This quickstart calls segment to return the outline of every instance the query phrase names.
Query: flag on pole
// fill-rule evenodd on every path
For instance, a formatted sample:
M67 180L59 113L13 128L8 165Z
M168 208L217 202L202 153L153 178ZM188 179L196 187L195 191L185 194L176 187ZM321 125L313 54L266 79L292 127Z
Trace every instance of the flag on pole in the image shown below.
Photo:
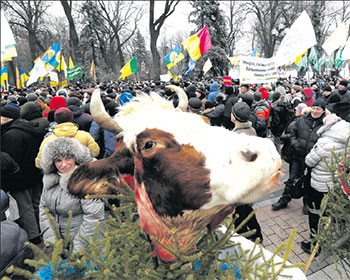
M182 54L179 46L177 44L172 51L164 57L166 64L168 68L169 69L170 69L180 61L183 59L184 59L184 55Z
M134 73L138 72L136 57L133 57L132 59L128 61L128 62L120 71L122 74L118 79L122 78L124 81L125 77L126 77Z
M347 35L348 33L347 28L345 22L342 22L338 27L327 40L326 40L322 46L322 47L329 56L332 52L333 52L340 47L344 46L346 43Z
M319 60L318 60L314 66L314 68L318 73L322 73L321 72L322 65L326 62L326 55L325 52Z
M97 80L96 77L95 68L94 61L92 61L90 70L90 74L93 80L96 81Z
M316 63L318 58L318 54L316 49L313 47L311 47L311 48L308 61L309 63L311 62Z
M212 65L212 64L209 58L208 58L203 67L204 74L205 74L211 69Z
M83 76L82 75L82 70L81 65L77 65L77 66L70 68L67 69L67 80L69 80Z
M2 62L1 63L1 89L2 91L7 90L8 86L8 69L6 65Z
M46 67L50 65L53 67L48 67L50 71L52 68L56 68L56 69L60 66L61 56L61 42L57 42L49 48L41 57L40 55L41 60L44 62Z
M5 16L2 10L1 11L1 35L0 33L1 38L0 42L1 48L1 61L9 60L13 57L17 57L16 43L14 37L13 33Z
M71 56L69 56L69 67L67 68L73 68L74 66Z
M231 76L223 76L223 84L226 85L232 86L232 81Z
M331 68L333 67L335 62L334 59L334 54L332 53L329 59L328 63L328 67Z
M21 89L21 84L20 75L18 67L16 67L16 88Z
M307 52L302 58L301 62L301 66L305 68L306 70L308 62L308 57Z
M276 66L278 67L287 63L294 62L297 56L298 56L306 50L313 46L317 43L315 34L313 26L310 18L304 9L300 16L296 20L289 29L283 39L276 54Z
M18 68L19 72L20 79L22 88L25 88L25 84L29 77L28 77L24 71L20 68Z
M255 57L259 57L258 46L257 42L255 45L254 51L253 49L252 56Z
M337 52L335 59L335 68L337 69L343 64L344 60L342 58L342 52L340 48Z
M48 74L48 70L44 67L46 66L39 56L32 70L29 78L26 85L27 87L36 82L39 78L47 75Z
M205 27L195 34L183 41L181 44L187 49L190 56L194 61L198 60L206 51L212 48L212 45L210 35L207 26L203 26Z
M190 75L191 71L195 68L196 64L196 63L190 56L190 58L187 69L186 70L185 74L188 76Z

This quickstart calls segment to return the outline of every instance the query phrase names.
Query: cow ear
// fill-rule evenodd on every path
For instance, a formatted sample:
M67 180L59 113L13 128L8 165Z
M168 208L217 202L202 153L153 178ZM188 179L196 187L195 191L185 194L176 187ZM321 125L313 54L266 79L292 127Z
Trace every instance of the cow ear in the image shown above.
M83 198L89 194L100 194L113 193L114 189L107 183L115 183L116 179L126 175L132 175L134 168L133 158L131 153L125 146L124 142L120 142L117 146L115 152L110 157L87 163L82 164L74 171L69 180L67 187L69 192L73 195L79 198Z

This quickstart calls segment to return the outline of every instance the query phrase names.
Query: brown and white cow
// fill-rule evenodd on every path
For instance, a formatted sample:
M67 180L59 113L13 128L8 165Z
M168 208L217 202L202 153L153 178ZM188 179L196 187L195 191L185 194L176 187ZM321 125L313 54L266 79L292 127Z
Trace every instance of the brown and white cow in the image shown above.
M69 182L70 193L83 198L87 194L100 194L113 192L106 183L109 179L132 174L136 183L135 194L140 220L140 225L151 237L156 239L166 246L174 241L172 227L177 229L180 248L184 248L203 228L209 225L214 229L227 215L233 211L236 204L254 202L266 194L273 185L277 183L280 174L281 160L271 140L242 134L237 134L222 127L209 126L199 115L182 111L155 93L136 97L121 108L113 120L105 111L100 96L100 90L94 90L91 102L91 112L96 122L106 129L119 132L120 141L113 155L108 158L81 165L72 175ZM164 261L173 261L175 257L159 246L157 242L153 242L156 251ZM187 108L187 98L183 90L174 86L168 86L180 96L179 107Z

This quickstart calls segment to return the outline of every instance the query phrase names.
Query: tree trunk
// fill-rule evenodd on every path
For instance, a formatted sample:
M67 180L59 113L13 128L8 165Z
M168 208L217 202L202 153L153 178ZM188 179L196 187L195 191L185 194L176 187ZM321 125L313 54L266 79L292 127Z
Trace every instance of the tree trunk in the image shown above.
M65 14L69 23L69 27L70 37L69 44L71 53L70 54L73 60L79 62L80 60L80 55L78 50L79 44L79 39L75 26L71 11L72 9L72 2L71 0L69 5L67 0L60 0L61 3L64 9Z
M149 24L150 32L150 47L152 55L152 62L153 68L152 66L153 78L155 80L159 80L160 78L160 56L158 52L156 44L157 44L157 40L159 35L159 31L157 31L154 22L154 0L150 0L150 20Z

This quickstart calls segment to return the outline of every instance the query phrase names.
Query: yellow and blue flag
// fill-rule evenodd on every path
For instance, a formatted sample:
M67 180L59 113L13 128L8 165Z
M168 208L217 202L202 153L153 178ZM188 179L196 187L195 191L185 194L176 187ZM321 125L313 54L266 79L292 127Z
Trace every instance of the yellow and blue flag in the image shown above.
M258 46L257 42L255 45L254 51L253 49L252 56L255 57L259 57Z
M19 76L21 84L22 87L25 88L26 82L28 79L29 78L25 72L20 68L18 68L19 72Z
M168 68L169 69L170 69L180 61L183 59L184 59L184 55L182 54L179 46L177 44L172 51L164 57L166 64Z
M3 91L7 88L8 78L8 71L7 67L2 61L1 66L1 90Z
M53 45L40 57L46 66L49 64L55 68L58 68L60 64L61 54L61 42L57 42Z

